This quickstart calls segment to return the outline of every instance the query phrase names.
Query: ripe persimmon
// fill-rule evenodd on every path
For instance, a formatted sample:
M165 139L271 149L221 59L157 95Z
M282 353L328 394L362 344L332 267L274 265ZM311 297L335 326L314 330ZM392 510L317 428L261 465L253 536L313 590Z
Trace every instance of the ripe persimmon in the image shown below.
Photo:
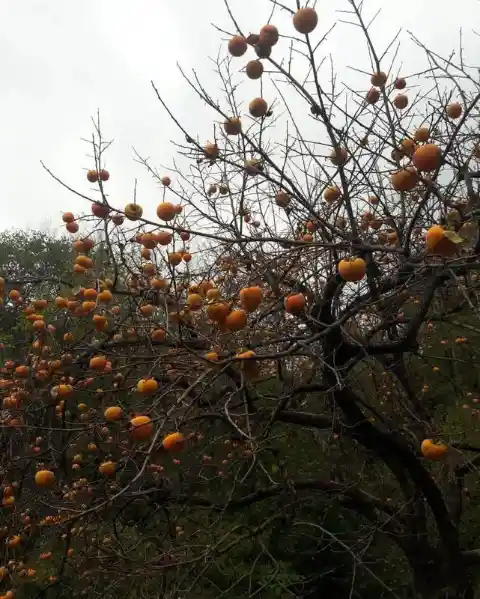
M428 252L440 255L444 257L449 257L455 255L457 252L457 244L450 239L448 237L446 230L440 225L434 225L429 228L426 234L426 247Z
M372 74L371 77L371 84L376 87L382 87L386 84L387 80L387 75L383 71L379 71L377 72Z
M414 167L408 167L392 173L391 177L391 181L393 188L397 191L408 191L412 189L417 185L418 181L418 173Z
M87 300L94 300L96 299L98 294L96 289L92 288L87 288L83 293L83 297Z
M340 275L345 281L350 282L357 282L363 279L366 273L366 264L363 259L358 257L343 259L339 262L338 266L338 270Z
M30 373L30 367L29 367L25 365L21 365L16 367L14 372L15 378L17 378L24 379L29 377Z
M293 314L298 314L304 311L306 303L305 296L301 293L297 293L295 294L291 294L287 296L284 300L284 307L286 312Z
M436 170L440 164L441 158L441 149L435 144L424 144L417 149L413 155L412 162L419 171L425 171L427 172Z
M62 216L62 218L63 222L68 223L73 223L75 218L72 212L65 212Z
M254 312L260 304L262 300L263 294L261 287L257 286L254 286L241 289L239 294L241 306L248 312Z
M123 417L123 411L121 407L119 406L110 406L105 409L104 414L104 419L108 422L113 422L121 420Z
M217 144L212 143L208 143L203 147L203 151L206 157L213 161L217 159L219 155L219 149Z
M106 204L101 203L97 202L93 202L91 205L91 210L93 215L103 219L107 217L109 215L110 209Z
M153 331L152 330L151 337L152 341L160 342L164 341L166 337L166 333L164 329L160 328Z
M229 41L228 46L228 50L231 55L235 57L240 57L244 55L248 49L248 45L246 40L243 36L235 35Z
M461 115L463 111L462 105L457 102L453 102L455 103L448 104L446 108L446 112L448 117L454 120L458 119Z
M309 34L314 31L317 26L318 22L318 14L314 9L310 7L305 7L297 10L293 17L293 25L296 30L300 33L305 35Z
M224 129L227 135L234 136L239 135L242 130L242 124L240 118L236 117L229 117L224 123Z
M289 205L291 201L291 197L288 193L281 191L282 192L278 192L275 196L275 201L277 205L283 208L285 208Z
M218 302L207 305L207 314L211 321L218 323L221 323L225 321L230 311L229 305L225 302Z
M79 228L79 226L77 222L70 222L66 224L66 229L69 233L74 234L78 232Z
M414 136L415 141L424 143L427 142L430 136L430 131L428 127L420 127L415 131Z
M156 306L152 304L145 304L141 306L140 306L139 310L142 315L146 317L150 317L154 314L156 310Z
M105 476L112 476L115 474L116 470L117 467L115 462L111 461L108 461L101 463L98 468L98 471Z
M259 44L262 45L273 46L278 43L279 38L279 34L278 30L275 26L271 24L267 24L260 29L259 36Z
M157 207L156 212L159 219L165 221L169 221L174 219L176 214L175 209L175 205L170 202L161 202Z
M133 440L138 441L143 441L148 439L152 436L153 432L153 423L150 417L144 415L140 415L135 417L130 420L130 436Z
M434 461L438 461L444 459L446 455L448 450L448 446L444 444L440 443L436 443L431 439L424 439L421 444L421 452L424 457L428 460Z
M397 94L394 99L393 102L396 108L402 110L400 109L405 109L408 105L408 101L409 103L408 97L404 94Z
M189 309L194 311L198 310L202 307L203 303L203 298L200 294L196 293L190 293L187 297L186 301L186 305L187 305Z
M336 186L328 186L325 190L323 194L323 197L326 202L331 203L332 203L338 200L341 196L341 190Z
M342 147L338 147L333 149L329 156L330 160L334 165L339 166L345 164L348 158L348 154L346 150Z
M399 149L401 153L407 156L412 156L417 148L415 141L409 138L405 138L400 144L400 145Z
M263 63L259 60L253 60L248 62L246 66L246 73L249 78L253 80L259 79L262 75L264 70Z
M367 92L366 96L366 100L368 104L375 104L380 98L380 94L379 90L375 87L373 87Z
M247 313L242 309L234 309L227 315L224 321L226 328L231 331L237 331L242 329L246 327L247 321Z
M182 254L179 252L172 252L168 254L168 261L173 267L177 266L181 263L182 259Z
M93 261L89 256L83 255L78 255L75 260L75 264L80 266L85 269L89 269L93 267Z
M170 453L174 453L182 451L184 449L186 442L185 436L178 432L173 433L169 434L163 439L162 444L163 448Z
M268 104L263 98L257 97L252 100L249 105L249 111L252 116L256 118L262 118L267 114L268 110Z
M44 487L49 487L53 485L55 481L55 476L53 472L49 470L43 469L45 470L40 470L36 472L35 477L35 482L37 486Z
M98 302L105 303L109 303L113 300L113 296L110 290L106 289L102 291L101 291L97 294L97 298Z
M105 370L107 364L107 360L106 357L101 355L96 355L98 356L94 356L90 359L89 364L90 369L97 371L101 371Z

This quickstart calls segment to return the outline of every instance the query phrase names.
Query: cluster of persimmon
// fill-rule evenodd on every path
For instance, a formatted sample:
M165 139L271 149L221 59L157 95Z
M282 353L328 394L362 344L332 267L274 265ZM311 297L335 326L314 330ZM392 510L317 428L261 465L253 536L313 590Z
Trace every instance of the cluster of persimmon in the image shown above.
M258 58L248 62L244 68L248 78L255 80L260 79L264 72L264 66L262 60L270 57L274 46L279 42L280 35L276 26L270 23L263 26L257 34L251 34L247 37L239 34L232 37L228 43L228 51L234 57L243 57L250 46L253 48ZM312 7L298 9L293 16L292 23L296 31L304 35L312 34L318 23L318 15ZM262 97L256 97L249 102L249 113L253 118L262 119L270 115L271 110L266 100ZM226 119L224 123L224 130L227 136L239 136L242 131L242 122L239 116L235 115ZM244 168L247 175L254 176L263 171L263 165L261 160L253 158L245 160ZM203 148L204 156L211 161L215 161L219 156L220 152L217 144L208 142ZM209 195L215 193L217 188L209 190Z
M422 125L409 137L402 140L392 152L392 158L401 164L401 168L391 174L391 186L397 193L411 192L420 184L427 184L429 175L438 171L442 165L442 152L440 146L430 140L431 134L428 127ZM278 30L274 25L268 24L262 28L258 34L252 34L247 37L236 35L231 38L228 44L229 53L235 57L242 57L247 51L249 46L253 47L259 58L248 62L245 68L247 76L252 79L258 79L263 75L264 69L261 59L268 58L280 37ZM454 256L462 240L454 237L449 231L445 231L441 240L439 234L441 227L429 229L426 240L428 251L444 257ZM339 273L345 281L353 282L361 280L367 271L363 258L355 257L342 260L339 265ZM299 32L306 35L310 34L318 24L318 16L315 10L310 8L299 8L293 17L293 26ZM368 104L376 104L382 97L387 101L386 92L388 77L382 70L371 75L371 88L367 94L366 100ZM362 217L361 228L379 231L386 220L376 215L376 207L379 201L375 195L367 200L373 208L374 212L366 212ZM254 98L249 105L250 115L255 118L263 118L269 114L269 106L263 98ZM339 146L331 151L329 158L333 165L340 167L348 163L349 155L347 149ZM233 116L224 122L225 133L229 136L242 134L242 123L239 116ZM329 184L325 189L323 195L326 202L332 204L342 199L342 191L337 185ZM460 118L463 112L461 103L453 102L445 106L446 117L453 120ZM204 155L214 162L220 155L219 145L208 142L204 148ZM260 160L248 160L243 167L249 175L259 174L263 168ZM292 199L289 193L282 190L275 195L275 202L279 207L288 208ZM394 244L398 243L398 236L395 230L386 233L378 232L378 238L381 243ZM318 228L316 224L308 222L306 226L307 232L300 237L306 243L314 241L313 235ZM408 106L408 98L405 93L397 93L393 101L394 106L401 110ZM393 82L392 88L398 92L402 92L407 86L406 78L398 77ZM345 218L338 216L335 224L340 228L345 228ZM242 215L246 223L251 222L251 216L248 210L244 210ZM253 226L259 226L259 221L253 221Z

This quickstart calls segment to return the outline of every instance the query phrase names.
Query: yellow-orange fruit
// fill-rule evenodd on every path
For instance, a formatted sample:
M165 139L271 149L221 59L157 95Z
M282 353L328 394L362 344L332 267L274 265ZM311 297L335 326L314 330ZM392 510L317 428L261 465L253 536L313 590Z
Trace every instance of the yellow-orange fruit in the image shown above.
M123 416L123 411L121 407L117 406L109 406L111 407L106 408L104 412L104 419L108 422L112 422L121 420Z
M446 257L453 256L457 251L457 245L446 236L445 235L445 229L440 225L434 225L428 229L426 236L426 246L428 252L437 254Z
M175 206L170 202L163 202L158 205L156 210L158 218L164 221L169 221L174 219L176 214L175 210Z
M412 160L413 163L418 170L427 172L436 170L440 164L441 158L441 150L436 144L425 144L418 148L413 155Z
M391 176L391 181L393 188L397 191L407 191L413 189L417 185L418 181L418 173L414 167L408 167L395 172Z
M100 464L98 471L105 476L112 476L115 474L116 470L116 463L111 461L107 461Z
M341 190L336 186L330 186L325 189L323 196L325 201L329 203L332 203L338 200L341 196Z
M53 472L45 469L46 470L40 470L36 472L35 477L35 482L37 486L44 487L49 487L53 485L55 481L55 476Z
M242 329L246 326L247 322L247 315L245 311L240 309L232 310L227 316L224 321L226 328L231 331L237 331Z
M95 356L90 359L89 366L92 370L100 371L104 370L107 364L107 360L104 356L98 355L100 356Z
M199 309L202 307L203 303L203 298L200 294L194 293L192 293L187 296L186 305L187 305L189 309L194 311Z
M145 395L150 395L154 393L158 390L158 383L155 379L151 378L143 379L138 381L137 386L137 390L141 393Z
M185 438L182 434L178 432L173 433L169 434L163 439L162 444L164 449L169 452L174 453L182 451L184 449L186 442Z
M438 461L444 459L448 450L448 446L444 444L439 443L439 444L434 443L434 441L430 439L424 439L421 444L421 452L424 457L429 460L434 461Z
M305 308L306 301L304 295L300 293L295 294L291 294L285 298L284 303L285 311L292 314L298 314L302 312Z
M182 254L179 252L172 252L168 254L168 262L173 266L177 266L181 263L182 259Z
M112 301L113 300L113 296L111 292L107 289L106 289L97 294L97 299L98 301L104 303L108 303Z
M340 275L345 281L350 282L355 282L359 281L365 277L366 271L366 265L365 261L361 258L357 257L357 258L344 259L339 262L338 266L338 270Z
M252 286L254 287L243 288L240 292L240 302L242 306L247 312L251 312L255 311L260 304L262 300L263 294L262 289L258 286Z
M130 422L131 427L130 432L130 437L134 440L139 441L143 441L148 439L152 436L153 432L153 423L150 417L144 415L140 415L133 418Z
M224 322L228 315L230 311L229 305L224 302L216 302L207 306L207 314L210 319L214 322L219 323Z

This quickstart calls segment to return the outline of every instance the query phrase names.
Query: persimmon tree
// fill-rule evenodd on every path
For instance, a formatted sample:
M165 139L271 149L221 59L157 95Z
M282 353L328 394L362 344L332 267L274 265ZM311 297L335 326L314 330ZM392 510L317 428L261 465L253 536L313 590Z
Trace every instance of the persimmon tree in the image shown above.
M476 423L479 237L479 86L475 70L460 57L442 56L411 40L428 65L419 75L397 71L395 42L379 50L361 3L348 0L342 26L362 30L372 63L355 67L363 85L358 89L324 76L323 29L314 6L272 1L270 22L242 27L227 2L231 30L221 32L225 47L215 65L223 100L194 74L184 83L212 111L210 140L183 126L153 83L159 102L178 126L183 140L174 145L178 157L167 174L137 153L136 158L160 186L156 218L148 218L138 194L122 206L108 194L107 147L97 120L85 190L74 190L50 169L45 170L88 204L85 216L64 212L63 221L73 240L71 272L45 286L46 276L2 277L3 310L15 313L24 332L13 356L5 345L0 383L3 405L1 442L4 597L35 592L40 596L149 596L313 596L322 590L350 597L380 596L473 598L480 554L472 495L480 448ZM256 92L247 98L238 82L249 78ZM274 24L288 15L285 31ZM338 570L343 580L333 581L329 572Z

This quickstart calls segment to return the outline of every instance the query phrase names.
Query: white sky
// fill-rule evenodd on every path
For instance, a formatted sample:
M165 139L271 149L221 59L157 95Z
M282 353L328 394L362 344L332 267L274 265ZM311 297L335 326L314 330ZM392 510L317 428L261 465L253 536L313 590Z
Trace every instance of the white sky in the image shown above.
M3 0L0 5L0 157L2 184L0 230L15 227L61 230L61 213L67 209L77 213L90 209L86 203L59 186L40 166L40 159L69 185L88 195L91 188L85 177L85 169L89 168L88 147L80 138L91 137L91 118L100 109L104 138L114 138L115 142L107 157L107 167L111 174L108 189L112 205L122 207L131 199L134 179L138 177L138 200L150 217L159 199L157 189L144 169L133 161L132 145L155 165L170 164L172 155L171 139L183 140L156 99L149 82L153 79L180 120L188 125L191 133L211 139L209 115L213 116L184 84L176 67L177 60L186 69L195 68L214 97L219 97L218 84L208 57L216 57L223 38L212 26L212 22L233 32L222 0ZM401 57L406 75L423 67L423 60L408 39L406 31L410 30L434 50L444 55L458 46L458 30L463 27L466 60L473 64L480 54L480 37L474 35L472 28L480 29L480 0L364 0L365 12L372 16L380 6L382 10L372 31L380 52L399 27L404 28ZM353 76L347 64L370 72L369 60L358 31L340 23L324 49L332 53L340 79L347 80ZM257 31L264 23L271 5L267 0L230 0L231 7L247 33ZM335 11L348 8L348 0L318 1L320 24L315 35L321 36L339 16ZM282 32L293 32L288 16L280 14L274 21ZM239 70L254 55L250 49L249 54L237 61ZM282 0L291 7L295 0Z

